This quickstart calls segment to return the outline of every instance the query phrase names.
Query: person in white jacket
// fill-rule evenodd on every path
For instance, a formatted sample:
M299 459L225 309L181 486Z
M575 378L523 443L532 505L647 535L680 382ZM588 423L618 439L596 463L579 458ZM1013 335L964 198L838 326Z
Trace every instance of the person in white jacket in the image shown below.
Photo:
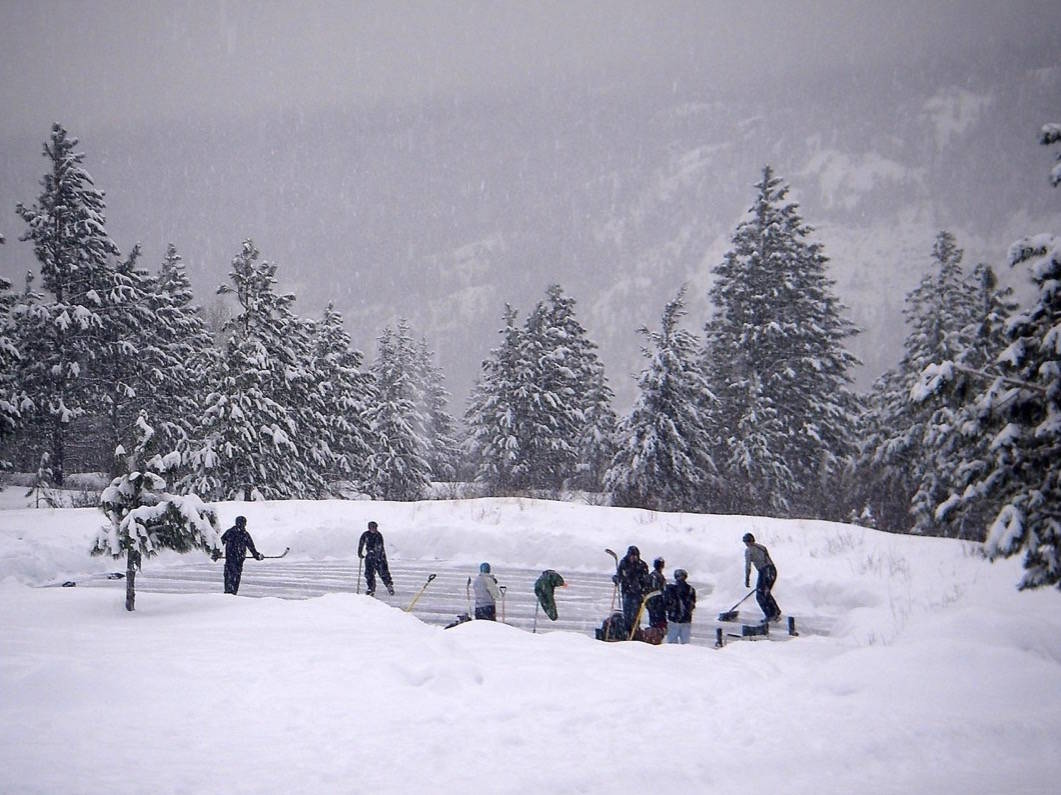
M496 602L501 596L496 577L491 574L490 564L485 562L480 565L480 572L473 584L475 599L474 615L475 619L496 620Z

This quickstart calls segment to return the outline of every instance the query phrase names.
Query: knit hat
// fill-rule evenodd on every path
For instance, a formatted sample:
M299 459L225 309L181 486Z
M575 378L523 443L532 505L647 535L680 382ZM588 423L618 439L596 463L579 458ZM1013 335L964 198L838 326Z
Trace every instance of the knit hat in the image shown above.
M490 564L486 562L482 562L479 568L480 573L490 573L491 569Z

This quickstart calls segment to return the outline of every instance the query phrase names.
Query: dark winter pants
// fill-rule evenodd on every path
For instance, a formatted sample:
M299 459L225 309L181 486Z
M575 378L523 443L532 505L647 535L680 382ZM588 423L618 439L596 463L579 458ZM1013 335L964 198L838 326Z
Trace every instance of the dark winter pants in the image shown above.
M226 558L224 569L224 593L237 595L241 579L243 563L243 559L230 558Z
M488 605L486 606L476 606L474 610L476 620L487 620L496 621L496 605Z
M622 609L624 618L628 628L634 628L641 606L642 598L642 594L638 593L624 593L622 599Z
M775 565L767 564L758 570L758 577L756 585L756 599L766 619L771 619L781 615L780 609L773 597L771 591L777 577L777 571Z
M377 572L385 585L389 590L392 586L392 580L385 556L367 556L365 559L365 579L367 587L367 592L370 596L374 593L376 584L375 579Z

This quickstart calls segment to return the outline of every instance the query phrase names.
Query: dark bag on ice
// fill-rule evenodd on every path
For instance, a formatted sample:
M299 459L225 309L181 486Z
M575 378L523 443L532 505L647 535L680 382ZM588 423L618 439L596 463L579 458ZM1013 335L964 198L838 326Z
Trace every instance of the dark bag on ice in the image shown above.
M601 627L595 630L595 635L596 639L610 642L615 641L627 640L629 637L629 628L626 623L624 616L621 612L616 612L603 621Z

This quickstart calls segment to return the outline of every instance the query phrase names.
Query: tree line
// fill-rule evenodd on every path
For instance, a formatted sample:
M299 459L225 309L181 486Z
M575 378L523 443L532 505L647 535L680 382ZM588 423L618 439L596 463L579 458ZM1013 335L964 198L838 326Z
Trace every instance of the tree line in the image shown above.
M1034 302L1021 308L986 263L966 271L956 237L940 230L931 248L931 267L905 301L906 337L901 360L865 394L853 391L851 371L859 362L845 345L857 333L827 274L828 258L781 177L764 167L750 210L734 231L731 248L712 272L711 315L691 332L683 287L664 308L655 328L641 327L644 362L633 409L618 417L596 345L577 318L575 301L556 283L525 316L506 305L496 346L490 351L466 404L462 427L449 413L445 379L425 338L417 338L405 320L382 330L372 364L353 346L333 306L311 321L294 313L295 296L278 292L277 266L264 260L252 241L244 241L219 292L232 295L237 308L213 334L195 301L179 252L172 243L154 274L142 267L139 246L123 256L106 232L104 196L93 186L74 138L56 124L43 148L49 167L36 203L16 207L39 265L41 290L29 274L20 293L0 284L0 459L61 485L72 460L83 466L94 461L83 440L107 452L105 465L115 477L143 467L166 472L170 491L207 499L324 498L344 487L378 499L411 500L423 497L433 481L475 481L481 494L557 494L565 490L603 493L612 504L661 510L717 512L858 521L878 528L986 541L990 554L1026 553L1024 587L1061 583L1061 464L1061 254L1053 236L1032 236L1013 245L1008 264L1027 268L1038 291ZM1052 146L1061 141L1058 125L1046 125L1040 142Z

